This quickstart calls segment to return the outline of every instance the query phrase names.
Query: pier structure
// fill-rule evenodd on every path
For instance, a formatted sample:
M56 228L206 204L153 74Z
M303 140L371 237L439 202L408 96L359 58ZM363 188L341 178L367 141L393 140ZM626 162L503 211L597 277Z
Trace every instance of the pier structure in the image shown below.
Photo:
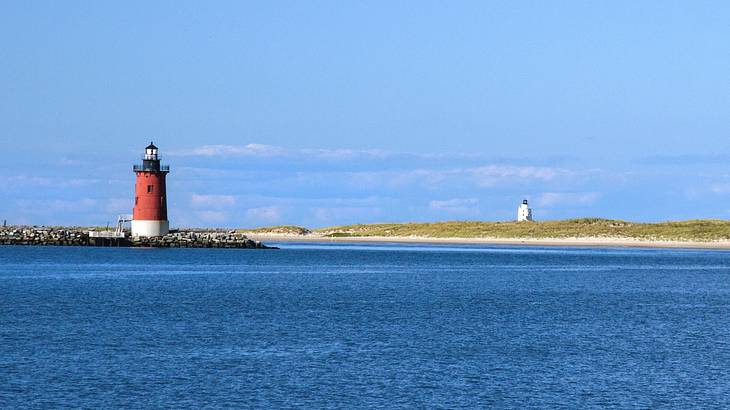
M115 231L107 230L98 231L96 230L87 231L90 245L94 246L128 246L127 236L124 230L124 224L132 221L132 215L119 215L118 218Z
M167 235L169 231L169 224L167 212L166 177L169 172L169 166L163 166L158 155L158 148L151 142L145 149L145 154L141 165L134 165L133 170L136 174L135 197L135 202L131 224L131 232L133 237L155 237Z

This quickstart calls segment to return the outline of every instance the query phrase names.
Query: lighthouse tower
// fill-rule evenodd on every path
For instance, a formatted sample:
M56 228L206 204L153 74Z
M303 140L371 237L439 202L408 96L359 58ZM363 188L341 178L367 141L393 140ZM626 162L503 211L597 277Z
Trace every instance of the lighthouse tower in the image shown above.
M141 236L150 237L166 235L169 231L169 223L167 219L166 190L166 176L169 171L169 166L161 166L157 147L151 142L145 149L142 165L134 165L133 170L136 174L135 203L131 224L132 236L137 237Z
M522 203L518 208L517 219L518 222L528 221L532 221L532 211L530 207L529 209L528 202L525 198Z

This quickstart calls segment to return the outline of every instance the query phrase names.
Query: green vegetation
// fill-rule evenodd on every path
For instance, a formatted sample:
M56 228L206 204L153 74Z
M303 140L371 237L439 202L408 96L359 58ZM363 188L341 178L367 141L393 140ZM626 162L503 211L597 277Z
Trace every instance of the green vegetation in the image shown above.
M526 238L537 239L560 238L609 238L678 241L709 241L730 240L730 221L716 220L695 220L675 222L649 223L636 223L596 218L584 218L559 221L531 222L493 222L461 221L426 223L363 224L342 226L319 229L313 232L328 237L363 237L372 236L395 237L461 238Z
M259 234L276 234L299 235L304 235L309 234L312 232L305 228L297 226L287 225L281 225L283 226L262 227L250 229L239 229L238 232L250 233Z

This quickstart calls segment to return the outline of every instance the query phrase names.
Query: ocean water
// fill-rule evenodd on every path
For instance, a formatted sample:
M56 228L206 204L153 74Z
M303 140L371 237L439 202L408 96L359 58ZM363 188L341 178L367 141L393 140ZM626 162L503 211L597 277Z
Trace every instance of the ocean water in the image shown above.
M730 407L730 253L723 251L444 246L280 244L282 250L64 248L60 247L0 247L0 408L200 408L205 407L396 408L400 407L453 408L459 407L542 408L568 407L665 408Z

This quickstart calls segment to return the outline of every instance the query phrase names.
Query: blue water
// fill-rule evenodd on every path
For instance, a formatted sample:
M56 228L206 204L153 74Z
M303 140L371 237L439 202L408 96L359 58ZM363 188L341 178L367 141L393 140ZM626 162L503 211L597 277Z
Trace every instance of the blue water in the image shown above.
M730 407L730 252L718 251L368 245L309 245L281 244L282 250L64 248L60 247L0 247L0 407L148 408L255 407L353 408L358 407L621 407Z

